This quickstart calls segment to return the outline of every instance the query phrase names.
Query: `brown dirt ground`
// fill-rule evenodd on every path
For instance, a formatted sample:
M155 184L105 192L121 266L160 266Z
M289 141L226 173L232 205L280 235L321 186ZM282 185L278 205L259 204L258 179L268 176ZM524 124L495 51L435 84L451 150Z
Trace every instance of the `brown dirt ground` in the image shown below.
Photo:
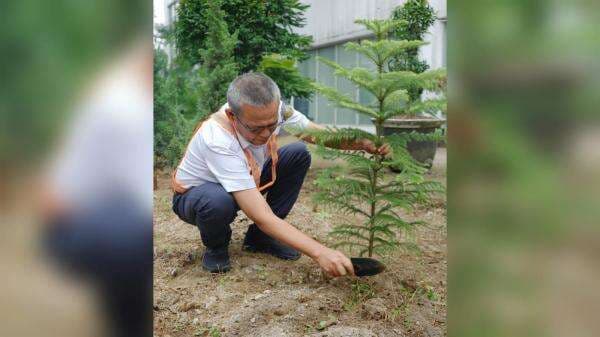
M251 223L241 212L232 226L233 234L230 250L233 270L223 275L210 274L201 268L200 261L203 249L197 228L181 221L170 210L171 194L166 173L159 176L159 187L155 192L154 237L154 325L155 336L339 336L446 336L446 277L447 273L446 224L446 196L438 196L431 206L403 214L409 219L426 220L430 225L418 227L413 233L404 234L405 239L416 244L420 250L398 250L381 259L388 266L385 272L374 277L360 279L347 277L335 279L324 278L315 262L305 256L296 262L282 261L267 255L241 252L241 244L246 227ZM325 234L339 221L353 221L314 206L311 200L312 182L319 170L332 164L313 157L313 163L298 201L287 220L309 235L325 244L333 243ZM445 183L446 151L440 148L428 177Z

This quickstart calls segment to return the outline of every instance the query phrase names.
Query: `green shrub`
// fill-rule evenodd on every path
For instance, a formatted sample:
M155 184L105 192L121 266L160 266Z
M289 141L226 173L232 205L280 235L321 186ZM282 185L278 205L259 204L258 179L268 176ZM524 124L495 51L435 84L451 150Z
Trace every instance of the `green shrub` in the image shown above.
M266 1L258 0L229 0L222 3L223 18L231 36L237 32L238 43L234 46L233 59L240 73L257 70L264 55L276 53L290 59L302 61L308 57L306 52L312 40L310 36L303 36L294 32L295 28L304 26L303 12L309 7L297 0ZM208 36L211 26L211 16L209 11L212 0L182 0L177 10L177 18L173 34L178 52L178 57L192 64L202 63L202 52L208 48L209 40ZM286 77L281 77L276 81L280 88L285 92L297 90L287 86L295 86L293 82L288 84ZM300 95L307 91L299 91Z
M436 16L433 8L429 5L427 0L408 0L403 5L396 8L392 14L392 19L397 20L401 20L405 22L391 31L391 37L398 40L423 40L426 33L436 20ZM426 62L419 59L418 55L419 47L405 49L402 53L400 53L390 59L389 66L392 71L409 71L417 73L422 73L430 68ZM410 88L407 90L412 101L418 100L423 90L418 88Z

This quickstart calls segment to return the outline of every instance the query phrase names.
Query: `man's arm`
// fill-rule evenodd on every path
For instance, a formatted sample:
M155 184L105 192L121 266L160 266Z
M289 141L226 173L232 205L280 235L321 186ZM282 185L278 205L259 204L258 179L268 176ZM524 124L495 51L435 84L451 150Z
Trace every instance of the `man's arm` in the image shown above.
M384 144L382 147L377 148L373 142L367 139L358 139L353 142L344 143L339 146L335 147L342 150L360 150L365 151L372 154L378 153L384 155L389 154L390 148L388 144ZM305 129L312 130L324 130L327 128L317 123L310 121ZM299 138L303 140L312 144L315 144L315 138L309 135L299 135ZM324 144L329 147L333 147L329 144Z
M326 272L333 276L342 276L348 274L353 275L354 271L350 260L340 252L326 247L314 240L297 229L284 220L276 216L257 189L253 188L247 190L232 192L233 196L241 210L252 220L256 223L260 230L272 237L307 255L317 262Z

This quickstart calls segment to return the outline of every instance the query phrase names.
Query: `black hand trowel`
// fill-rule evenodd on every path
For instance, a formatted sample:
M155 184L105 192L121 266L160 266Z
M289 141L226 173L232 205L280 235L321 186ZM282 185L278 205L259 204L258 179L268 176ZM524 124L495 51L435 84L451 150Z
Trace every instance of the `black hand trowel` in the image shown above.
M370 258L350 258L354 269L355 275L360 277L365 276L372 276L380 273L385 270L385 265L377 260Z

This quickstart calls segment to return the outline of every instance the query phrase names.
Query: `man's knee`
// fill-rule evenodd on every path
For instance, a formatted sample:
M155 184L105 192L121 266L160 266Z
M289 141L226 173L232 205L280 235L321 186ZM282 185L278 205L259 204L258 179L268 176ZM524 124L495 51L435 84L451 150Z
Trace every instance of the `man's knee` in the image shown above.
M217 222L226 224L232 222L237 214L238 208L233 196L224 189L221 185L215 184L209 184L213 186L206 186L206 190L202 197L202 207L198 207L197 212L199 222L200 221Z
M288 151L293 159L297 160L299 164L304 164L308 168L311 162L311 155L305 143L303 142L296 142L286 146L286 151Z
M233 219L237 212L237 206L232 196L229 193L225 192L211 195L206 206L206 211L211 212L211 218L221 219L225 220L229 219L233 220Z

